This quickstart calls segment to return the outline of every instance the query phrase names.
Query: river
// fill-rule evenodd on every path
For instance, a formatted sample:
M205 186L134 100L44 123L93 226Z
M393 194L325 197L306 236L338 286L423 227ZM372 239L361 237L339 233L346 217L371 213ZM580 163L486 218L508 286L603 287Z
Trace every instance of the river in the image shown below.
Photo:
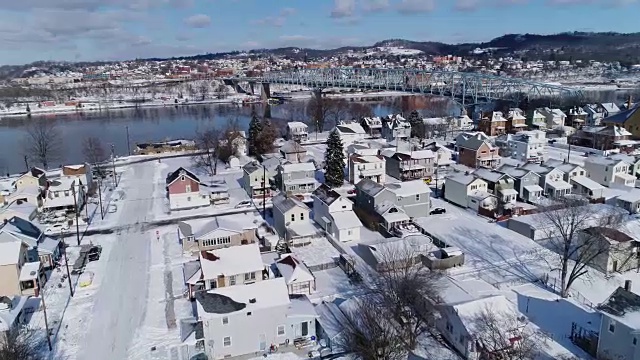
M112 110L108 112L95 112L49 115L40 115L49 121L54 122L63 139L61 159L52 163L50 167L57 167L62 164L83 163L82 146L83 140L89 137L98 137L105 143L105 150L109 150L109 143L114 145L116 156L128 155L127 136L128 129L130 146L132 153L136 143L160 141L168 139L193 139L196 131L212 127L224 127L231 121L236 121L240 129L247 129L251 114L251 108L226 104L222 105L198 105ZM0 174L24 172L26 167L24 162L27 124L34 118L25 117L3 118L0 122ZM286 119L287 104L270 107L275 124L281 128L286 126ZM392 107L385 102L369 102L368 104L376 116L385 116L392 112ZM264 112L263 105L256 105L255 109L261 116Z

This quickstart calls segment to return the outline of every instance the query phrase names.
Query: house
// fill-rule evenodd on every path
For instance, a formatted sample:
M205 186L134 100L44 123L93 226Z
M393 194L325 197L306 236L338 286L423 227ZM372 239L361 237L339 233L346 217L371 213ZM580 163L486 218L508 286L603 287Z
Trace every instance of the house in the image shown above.
M630 165L629 168L629 174L637 178L640 178L640 158L630 154L613 154L608 157L617 160L621 160L625 162Z
M386 174L392 177L403 181L427 178L431 178L434 173L435 159L435 154L429 150L418 150L416 151L397 151L387 153L383 152L386 163L385 168Z
M364 117L360 122L360 124L365 131L369 136L374 138L378 138L382 136L382 129L383 125L380 117Z
M393 204L402 208L403 210L410 218L425 217L429 215L430 210L431 198L430 200L431 192L430 187L421 180L414 180L401 183L397 183L387 184L385 190L386 192L391 194L393 198L392 200Z
M483 115L479 122L478 127L480 131L490 136L497 136L506 133L507 120L500 111L494 111L492 112L483 114Z
M495 142L500 149L500 155L504 157L509 157L521 163L534 162L542 162L545 152L545 148L547 141L545 132L538 130L532 130L530 131L522 131L515 134L505 134L498 137Z
M346 151L347 157L351 155L374 156L378 155L379 150L376 148L371 148L370 144L362 143L357 143L355 144L351 144L346 147Z
M317 228L310 217L311 211L307 205L294 196L281 193L273 198L273 211L274 227L279 236L284 239L292 246L303 246L309 244L313 238L322 237L321 230Z
M469 197L473 192L478 191L488 192L488 186L487 182L471 175L457 174L452 176L447 177L445 181L445 188L444 197L446 200L464 208L469 207Z
M348 163L348 174L349 182L354 184L362 179L369 179L381 184L385 184L386 166L386 161L384 157L379 155L364 155L354 154L349 156Z
M602 119L602 125L609 126L617 126L622 127L631 133L635 137L640 137L640 106L636 106L628 110L620 112L614 115L609 116Z
M454 127L461 130L469 130L473 129L473 120L465 113L460 116L454 118L453 121Z
M75 212L79 212L84 206L86 199L85 187L79 178L75 177L68 177L64 176L50 181L46 192L46 196L43 200L43 211L73 210Z
M287 141L280 147L279 151L281 155L286 161L293 162L301 162L301 160L307 153L306 149L296 142L291 140Z
M166 176L166 188L169 205L170 210L176 210L192 208L206 206L210 205L210 200L208 196L200 193L200 180L196 175L182 167L181 167L170 173Z
M243 166L243 186L250 198L263 198L271 196L271 190L269 182L269 173L264 166L256 162L249 162Z
M580 241L595 244L594 246L582 247L587 251L592 251L597 248L597 254L587 254L594 259L588 264L593 268L607 275L618 272L620 273L640 268L640 263L638 257L639 251L637 250L640 243L625 231L624 224L621 229L606 228L600 227L591 227L581 230L579 237Z
M504 295L489 295L489 296L462 302L441 304L437 306L440 311L441 316L436 322L436 327L448 343L465 359L500 358L500 354L486 354L487 349L483 349L483 337L488 336L479 326L477 320L481 313L485 311L493 313L504 314L515 319L522 317L515 305L508 301ZM516 338L505 339L505 348L508 348L510 343L520 340ZM509 329L504 329L508 336ZM491 339L491 343L496 339Z
M572 186L571 194L581 195L594 200L599 199L603 199L604 195L605 187L598 183L592 180L585 176L575 176L569 181Z
M557 108L553 109L547 107L538 109L536 110L545 117L546 127L549 129L553 129L565 126L566 114L561 110Z
M18 203L28 203L34 205L38 210L41 210L43 203L43 196L46 192L45 188L41 188L35 185L31 185L23 187L11 193L4 196L4 204L8 204L13 202Z
M38 296L40 284L44 284L46 278L39 262L27 262L27 254L28 246L22 242L13 240L7 241L2 240L0 243L0 296L27 295L33 295Z
M422 258L426 256L431 250L435 248L430 238L423 236L413 236L407 239L399 238L388 238L381 242L375 244L361 243L357 245L361 251L363 259L373 268L379 272L394 271L392 270L403 269L409 266L418 264L422 262Z
M515 189L515 179L507 174L493 170L484 168L480 168L473 172L474 176L483 180L487 183L488 191L497 197L501 204L506 205L513 205L515 204L518 193Z
M8 333L16 329L25 324L27 315L26 312L27 308L25 306L29 297L27 296L19 296L0 296L0 344L5 344Z
M60 240L47 237L39 228L29 221L19 217L13 217L0 224L0 241L16 241L21 242L27 246L27 262L34 262L38 261L42 263L43 269L50 269L54 268L61 255L60 250Z
M308 140L308 126L302 122L295 121L287 123L286 136L287 140L291 140L297 142L303 142Z
M569 137L570 144L601 150L619 149L625 152L629 152L633 151L639 142L631 139L631 133L622 127L613 125L608 126L590 127L584 127Z
M543 190L543 194L553 198L561 198L571 193L572 185L563 179L565 179L565 173L561 170L557 168L551 168L543 166L539 164L530 163L520 167L521 168L535 173L540 176L540 181L539 185Z
M511 132L516 133L526 129L527 127L526 118L522 109L516 108L511 108L508 112L506 117L507 123L506 122L507 132Z
M93 184L93 174L91 165L84 163L86 164L70 165L64 165L62 168L62 176L71 178L72 177L77 177L84 186L84 191L89 194L92 190Z
M436 172L441 174L445 174L448 170L449 166L455 163L452 159L452 151L446 147L434 141L423 146L423 150L427 150L431 151L435 154L435 158Z
M349 145L365 139L367 137L367 133L359 123L353 122L348 123L344 122L339 123L341 124L336 125L335 130L338 134L344 147Z
M534 109L529 115L529 119L528 123L530 128L535 129L546 129L547 127L545 114L544 116L538 109Z
M353 211L353 203L345 197L323 184L313 192L313 220L327 233L337 240L344 242L360 239L360 231L362 224Z
M454 144L455 144L454 148L456 151L459 150L459 145L460 145L465 142L469 139L475 137L480 139L481 140L490 140L490 139L485 133L476 131L467 131L465 132L460 132L454 139Z
M275 266L280 277L283 277L287 285L289 295L308 295L316 291L316 282L315 277L305 264L300 261L292 254L285 254L275 262Z
M588 178L604 186L611 187L635 187L636 177L629 174L629 169L630 165L623 161L599 156L589 156L584 161L584 169L586 170Z
M31 170L25 173L18 178L15 182L14 186L18 191L25 188L33 188L31 187L40 188L46 188L47 184L47 177L45 171L36 167L32 167Z
M258 245L254 243L245 245L228 247L199 252L199 258L202 274L202 278L205 290L237 285L248 284L263 280L263 273L265 266L261 257Z
M540 185L540 175L539 175L532 171L507 165L503 165L496 171L510 175L515 180L514 187L518 193L518 198L523 201L531 203L537 203L540 199L544 190Z
M474 168L482 167L495 168L501 163L501 157L499 154L499 148L491 144L485 137L483 132L482 135L478 134L475 135L457 143L459 153L458 158L458 163Z
M597 354L599 358L606 359L615 359L636 360L640 360L640 351L638 345L639 340L640 323L637 316L640 315L640 296L631 289L632 284L630 280L627 280L624 287L619 287L602 303L598 307L598 311L602 314L598 338Z
M382 137L389 143L398 144L399 141L406 141L410 138L411 134L411 126L408 121L399 115L391 115L387 121L383 123L382 132Z
M233 157L243 157L248 155L248 143L247 136L245 131L235 131L231 133L232 141L232 148L234 151ZM231 158L229 162L231 166Z
M586 125L588 114L583 108L576 106L572 108L567 112L567 119L568 125L578 129L579 129Z
M616 197L616 206L620 207L626 210L631 214L635 214L640 213L640 189L629 189L629 191L620 195Z
M202 322L205 354L211 359L222 359L230 357L268 352L278 347L301 345L316 337L316 314L313 306L306 297L290 299L284 278L277 278L242 286L233 286L195 293L198 320Z
M178 240L182 245L184 251L193 252L199 252L212 250L229 247L255 243L257 240L256 231L258 227L255 223L250 221L248 216L244 217L241 213L233 216L219 216L208 222L194 231L191 225L185 222L178 222Z
M313 163L308 162L304 163L291 163L279 165L276 170L277 172L277 181L281 191L293 194L305 194L313 192L318 185L315 175L316 168Z
M600 126L603 119L607 116L602 107L600 107L596 104L587 104L581 109L586 113L584 126L595 127Z
M0 208L0 222L11 219L15 216L29 221L33 220L37 214L37 205L28 202L17 200L9 203L5 205Z

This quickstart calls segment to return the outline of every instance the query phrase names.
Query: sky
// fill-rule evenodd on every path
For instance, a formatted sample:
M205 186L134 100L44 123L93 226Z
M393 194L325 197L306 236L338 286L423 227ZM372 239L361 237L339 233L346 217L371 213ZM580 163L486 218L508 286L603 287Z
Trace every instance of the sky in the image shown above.
M370 45L383 39L400 38L419 41L438 41L452 43L485 41L509 33L533 33L546 34L570 31L599 31L640 32L640 25L635 14L640 13L640 0L0 0L0 65L29 63L38 60L95 61L190 55L212 52L291 46L318 48L330 48L348 45Z

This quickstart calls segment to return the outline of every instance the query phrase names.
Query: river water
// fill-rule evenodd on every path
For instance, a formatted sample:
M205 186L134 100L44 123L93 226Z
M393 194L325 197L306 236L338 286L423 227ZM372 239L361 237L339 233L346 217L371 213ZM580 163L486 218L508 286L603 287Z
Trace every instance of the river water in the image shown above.
M62 164L78 163L83 162L82 147L83 140L92 136L102 139L105 145L105 150L109 151L109 144L113 144L117 156L128 155L127 134L128 129L130 146L132 153L137 143L160 141L171 139L193 139L198 130L214 127L224 127L231 121L236 121L240 129L246 129L250 120L252 108L248 107L240 107L228 104L217 105L198 105L112 110L108 112L95 112L53 115L40 115L48 121L54 122L63 139L62 152L59 160L52 163L50 167L57 167ZM24 172L26 167L24 160L26 128L32 118L21 117L0 119L0 174ZM286 118L287 104L270 107L275 125L281 128L286 126L286 120L277 120ZM394 111L388 106L381 102L368 103L375 115L384 116ZM261 105L256 105L255 109L258 114L263 114L264 110Z

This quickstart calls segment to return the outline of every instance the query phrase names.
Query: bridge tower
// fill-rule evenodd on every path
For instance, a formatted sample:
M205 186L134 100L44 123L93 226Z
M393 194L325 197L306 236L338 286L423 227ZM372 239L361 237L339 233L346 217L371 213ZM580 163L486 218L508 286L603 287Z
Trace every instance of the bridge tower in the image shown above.
M271 98L270 87L270 83L266 82L262 82L261 85L262 90L261 91L261 98L263 101L267 101Z

